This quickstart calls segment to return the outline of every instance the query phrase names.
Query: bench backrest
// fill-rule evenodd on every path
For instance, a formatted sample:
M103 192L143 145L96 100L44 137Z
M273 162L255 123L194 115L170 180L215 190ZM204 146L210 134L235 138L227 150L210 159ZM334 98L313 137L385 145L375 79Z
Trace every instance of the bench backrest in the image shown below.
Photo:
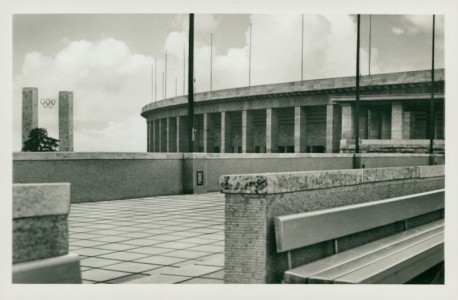
M283 252L311 245L355 233L400 221L445 208L444 207L444 189L434 191L360 204L340 207L311 212L302 213L291 215L275 217L275 225L277 248L277 252Z

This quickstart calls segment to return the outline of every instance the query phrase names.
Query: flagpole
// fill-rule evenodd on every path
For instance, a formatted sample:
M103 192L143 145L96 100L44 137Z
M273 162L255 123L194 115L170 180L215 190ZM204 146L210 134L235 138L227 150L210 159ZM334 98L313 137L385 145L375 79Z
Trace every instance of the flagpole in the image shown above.
M429 120L430 118L429 131L430 142L429 149L429 154L433 154L434 130L435 125L434 114L434 90L435 82L434 73L435 67L434 63L435 43L435 15L433 15L432 34L432 57L431 78L431 89L430 110L430 115Z
M211 34L211 41L210 62L210 91L212 91L212 59L213 43L213 34Z
M252 41L252 24L250 21L250 37L249 54L249 86L251 86L251 57Z
M194 59L194 14L191 13L189 16L189 41L188 52L189 50L188 59L188 107L187 130L188 152L194 152L193 145L193 130L194 98L194 81L193 83Z
M304 43L304 16L302 13L302 28L301 32L302 32L301 39L302 43L301 41L301 81L303 81L303 59Z
M372 74L371 73L371 15L369 15L369 66L368 75Z
M165 95L164 98L164 100L167 96L167 50L165 50L165 85L164 92L165 90L164 95Z
M360 66L359 62L360 54L360 14L358 14L357 17L357 45L356 66L356 91L355 112L354 122L355 132L355 153L359 153L360 152L359 145L359 105L360 73Z

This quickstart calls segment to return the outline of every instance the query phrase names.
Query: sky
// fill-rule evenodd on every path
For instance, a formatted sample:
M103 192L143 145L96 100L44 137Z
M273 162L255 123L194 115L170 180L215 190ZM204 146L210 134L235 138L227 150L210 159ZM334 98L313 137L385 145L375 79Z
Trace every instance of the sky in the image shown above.
M74 151L146 152L146 120L140 116L142 107L150 102L183 95L183 79L184 53L187 66L188 14L15 14L13 21L13 151L21 151L21 91L23 87L38 87L40 98L58 99L58 91L74 91ZM247 86L248 80L251 23L251 86L301 80L302 14L281 15L269 14L195 14L195 72L197 93L210 91L210 70L212 65L212 89L216 90ZM371 15L371 74L428 69L431 67L432 15ZM304 80L346 76L354 76L356 59L356 15L308 15L304 17L303 41L304 45L303 58ZM39 126L48 129L49 135L58 139L58 108L44 108L39 106ZM361 15L361 74L368 75L369 31L369 15ZM439 15L436 19L435 68L444 68L444 17ZM162 81L165 64L165 53L167 53L167 87L165 96ZM213 42L211 52L211 34Z

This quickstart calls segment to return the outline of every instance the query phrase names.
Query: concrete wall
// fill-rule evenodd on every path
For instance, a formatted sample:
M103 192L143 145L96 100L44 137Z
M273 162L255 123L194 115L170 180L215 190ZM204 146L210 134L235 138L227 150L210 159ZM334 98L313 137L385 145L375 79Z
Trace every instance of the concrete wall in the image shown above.
M195 153L193 154L185 154L186 158L198 161L200 162L195 165L194 174L198 171L204 171L206 188L200 187L197 189L201 192L212 192L220 190L219 178L223 175L232 174L248 174L253 173L276 172L308 171L313 170L327 170L350 169L353 167L353 154L308 154L304 153L278 154L213 154ZM366 168L394 167L399 166L422 166L429 165L429 155L421 154L361 154L361 165ZM444 164L444 155L436 155L435 160L436 164ZM187 190L190 191L191 187Z
M241 175L230 175L221 177L221 189L226 195L225 218L225 283L278 283L282 280L284 271L289 270L287 253L277 253L274 228L274 217L380 200L444 188L444 166L425 166L356 170L321 171ZM403 231L404 222L398 222L339 239L339 250L344 251L358 246ZM332 240L291 251L292 266L297 267L333 254ZM436 212L406 220L408 227L410 228L443 218L443 211Z
M157 153L68 153L64 152L44 153L32 153L14 153L13 168L13 183L70 182L72 186L72 202L85 202L188 193L197 193L214 192L220 190L219 180L220 176L230 174L242 174L268 172L350 169L353 165L353 154L309 154L305 153L277 154L213 154L197 153L189 154L177 153L173 154ZM429 164L429 155L419 154L361 154L361 163L366 168L401 166L417 166ZM196 171L203 171L204 178L203 185L197 185ZM437 164L443 164L443 156L435 156Z
M104 153L15 153L13 157L13 183L71 182L71 198L73 203L141 197L160 195L180 194L183 190L181 175L182 169L181 154L162 154Z

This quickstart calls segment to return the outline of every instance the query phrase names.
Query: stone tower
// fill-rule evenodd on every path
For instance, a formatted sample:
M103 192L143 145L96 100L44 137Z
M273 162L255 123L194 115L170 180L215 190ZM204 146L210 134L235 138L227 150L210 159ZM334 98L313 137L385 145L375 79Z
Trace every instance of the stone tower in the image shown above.
M29 134L31 130L38 127L38 88L31 87L23 88L22 95L22 146L28 138Z
M60 91L59 94L59 142L59 151L73 151L73 92L65 91Z

